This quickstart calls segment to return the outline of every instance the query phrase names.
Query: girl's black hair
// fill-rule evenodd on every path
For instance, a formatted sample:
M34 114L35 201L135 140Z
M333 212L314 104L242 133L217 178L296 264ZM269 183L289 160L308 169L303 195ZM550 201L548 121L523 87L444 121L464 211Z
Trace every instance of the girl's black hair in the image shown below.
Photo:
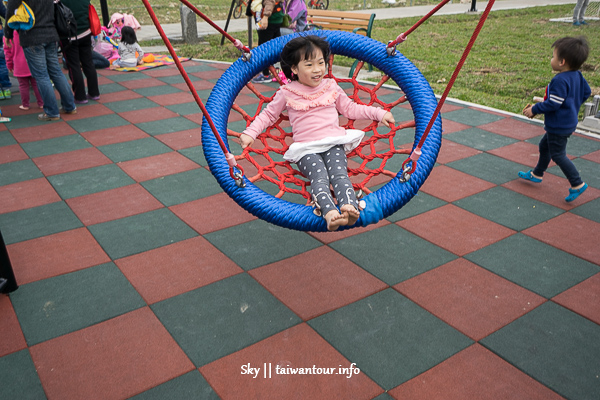
M280 56L280 62L281 68L287 78L291 80L295 80L299 79L296 75L292 76L292 72L291 68L297 66L302 60L309 59L314 55L316 49L321 49L326 65L329 62L330 50L328 42L320 37L312 35L308 35L306 36L300 36L289 41L284 47Z
M135 32L133 28L128 26L123 26L121 29L121 42L123 42L127 44L133 44L137 42L137 38Z

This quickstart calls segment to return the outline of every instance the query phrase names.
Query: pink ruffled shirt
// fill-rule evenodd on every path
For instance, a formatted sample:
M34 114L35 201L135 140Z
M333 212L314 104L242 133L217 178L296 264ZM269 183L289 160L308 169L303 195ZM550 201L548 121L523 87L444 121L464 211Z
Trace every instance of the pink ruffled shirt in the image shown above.
M363 119L381 121L386 113L384 109L371 106L360 105L352 101L334 79L324 79L318 86L313 88L295 81L281 87L267 107L259 114L248 128L243 132L254 139L278 119L282 111L287 109L290 122L293 128L293 141L298 142L309 142L335 136L343 136L347 133L339 124L339 113L352 120Z

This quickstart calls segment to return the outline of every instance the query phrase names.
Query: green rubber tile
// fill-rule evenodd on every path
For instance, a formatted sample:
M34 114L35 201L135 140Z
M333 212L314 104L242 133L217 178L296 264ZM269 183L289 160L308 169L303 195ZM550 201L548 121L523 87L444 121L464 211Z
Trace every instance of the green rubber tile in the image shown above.
M477 126L494 122L506 118L497 115L469 108L462 108L462 109L444 113L443 118L456 122L457 122L472 126Z
M456 201L453 203L464 209L482 217L517 231L521 231L528 228L541 223L562 214L564 211L558 208L502 187L493 187L493 188Z
M514 139L477 128L472 128L450 133L444 135L444 138L460 144L474 148L483 151L487 151L506 146L516 142L519 140ZM458 121L456 122L468 123L464 121Z
M519 369L564 397L573 400L585 400L600 399L600 339L600 326L552 302L547 302L510 324L479 342Z
M480 153L469 157L465 158L445 164L455 169L476 177L499 185L511 181L515 179L516 171L529 170L527 166L504 159L488 153Z
M64 202L58 202L4 214L0 214L0 226L2 230L2 234L7 245L44 236L78 228L83 227L83 224Z
M398 92L382 95L376 97L381 101L387 103L392 103L396 101L401 97L404 95L401 91L396 91ZM350 89L352 87L351 83L350 85Z
M27 159L25 160L2 164L0 170L0 185L2 186L24 181L43 177L44 176L32 160Z
M140 394L129 398L129 400L162 400L166 399L189 400L196 400L200 399L207 400L220 400L220 397L217 395L197 369L188 373L166 382Z
M143 187L147 190L162 203L168 207L179 204L214 195L222 192L221 188L210 172L203 168L199 168L147 181L141 183Z
M243 120L239 120L241 121L237 121L231 122L227 124L227 128L236 132L241 132L245 130L246 128L246 122Z
M100 93L103 95L109 95L107 94L123 91L128 89L121 85L117 83L111 83L109 84L100 85L99 87ZM110 95L106 97L110 98Z
M406 148L404 149L412 148L415 140L415 132L414 128L406 128L396 132L393 141L395 146L399 148ZM407 159L408 155L402 155Z
M61 121L41 121L37 119L38 113L33 113L31 114L10 116L11 120L10 125L10 129L29 128L43 125L48 124L52 124ZM40 109L40 113L44 112Z
M167 85L160 85L158 86L154 86L136 89L132 90L135 92L143 96L147 97L182 92L181 90L175 87ZM157 78L161 80L165 78Z
M204 155L204 152L202 146L197 146L193 147L179 150L178 152L193 161L202 166L207 166L208 163Z
M141 139L111 144L109 145L99 146L98 149L112 161L116 163L167 153L173 150L160 141L152 137L146 137Z
M583 181L587 183L591 187L595 188L600 189L600 175L598 171L600 167L600 164L587 160L578 158L573 160L572 160L580 175ZM556 165L548 169L548 172L561 177L565 177L560 168ZM568 193L568 185L565 188L565 197Z
M567 149L567 153L574 156L579 157L592 153L600 149L600 140L590 138L576 135L572 135L568 140Z
M246 271L294 256L321 246L321 243L306 233L279 227L260 220L255 220L250 222L204 235L204 237L238 265ZM275 246L278 251L273 251Z
M211 89L205 89L203 90L197 90L197 93L201 99L205 102L208 98L211 95L212 91Z
M67 199L117 188L129 185L136 182L124 172L115 163L102 166L80 170L62 174L54 175L47 178L57 192L63 199Z
M403 229L397 225L393 224L378 229L360 234L331 243L332 248L389 285L393 285L437 267L455 259L455 255Z
M107 253L113 260L153 249L194 237L199 235L167 209L157 210L120 219L94 225L88 227L92 234Z
M392 289L387 289L371 296L311 320L307 323L312 327L345 357L356 364L359 369L387 391L424 372L472 344L471 340L400 294Z
M28 349L25 349L18 352L13 353L0 358L0 381L2 384L0 395L3 399L36 400L47 399Z
M396 122L396 124L398 124L402 122L414 120L415 118L414 114L413 114L412 110L401 107L394 107L391 111L392 115L393 115Z
M251 345L301 322L300 318L291 311L248 275L243 273L180 295L152 305L151 308L182 349L197 367L204 365Z
M123 73L111 75L106 77L114 82L120 82L136 80L143 79L147 79L148 77L149 76L141 72L125 72L127 73Z
M388 394L386 393L384 393L374 398L373 400L396 400Z
M200 108L196 102L187 102L189 103L184 103L167 106L164 107L171 111L172 111L179 114L180 115L185 115L196 114L201 112Z
M159 134L176 132L191 129L200 129L201 127L197 124L183 117L173 117L175 118L170 118L156 121L140 123L135 125L150 135L159 135Z
M17 142L12 135L5 131L0 133L0 147L2 147L17 144Z
M112 262L86 269L20 286L11 296L11 300L27 343L31 346L42 342L95 324L137 309L146 305L143 300L119 269Z
M136 98L138 99L133 99L106 103L105 106L116 113L121 113L123 112L140 110L150 108L158 107L158 104L148 99L144 98Z
M92 147L92 145L84 138L78 134L69 135L55 138L32 142L24 143L21 146L30 158L34 158L68 152Z
M571 210L572 213L594 221L600 223L600 198L584 204Z
M213 71L218 69L207 65L203 64L187 66L184 62L183 67L184 65L184 70L189 74L198 72Z
M172 85L182 83L186 83L184 79L181 75L172 75L170 76L159 77L155 79L157 79L169 85ZM189 79L193 82L202 79L198 77L193 75L188 75Z
M547 298L551 298L592 276L600 271L600 267L522 234L516 234L482 249L466 255L465 258L495 273L516 284Z
M412 217L445 205L448 203L435 197L419 191L411 200L400 209L386 219L392 222L397 222L404 219Z
M128 121L119 116L114 114L108 115L93 117L69 121L68 122L69 125L78 132L81 133L103 129L112 128L118 128L118 127L130 124Z

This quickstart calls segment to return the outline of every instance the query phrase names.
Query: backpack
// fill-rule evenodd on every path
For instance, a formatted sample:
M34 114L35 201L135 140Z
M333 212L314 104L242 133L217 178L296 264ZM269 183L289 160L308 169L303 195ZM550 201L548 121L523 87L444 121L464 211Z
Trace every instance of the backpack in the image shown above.
M70 43L72 37L77 36L77 26L75 18L71 10L66 6L59 0L54 2L54 21L56 29L61 40L66 40Z

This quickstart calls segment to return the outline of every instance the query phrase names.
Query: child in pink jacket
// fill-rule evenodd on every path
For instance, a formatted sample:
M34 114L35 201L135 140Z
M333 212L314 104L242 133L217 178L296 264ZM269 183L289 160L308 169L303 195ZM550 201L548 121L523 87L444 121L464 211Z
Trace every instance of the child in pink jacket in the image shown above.
M30 97L29 88L31 87L36 97L38 106L43 109L43 102L35 80L32 76L30 71L22 48L20 44L18 32L14 31L13 39L11 40L4 39L4 51L6 60L7 68L18 80L21 99L22 104L18 107L23 110L29 110L30 102Z

